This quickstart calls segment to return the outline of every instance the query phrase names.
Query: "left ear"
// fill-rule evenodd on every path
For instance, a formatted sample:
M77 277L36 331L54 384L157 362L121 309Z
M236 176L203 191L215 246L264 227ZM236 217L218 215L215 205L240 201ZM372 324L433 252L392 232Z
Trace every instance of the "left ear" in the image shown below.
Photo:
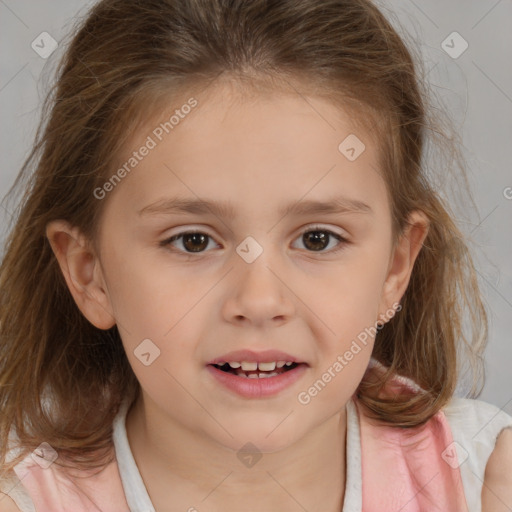
M391 255L387 276L383 287L379 309L379 319L385 322L390 319L383 313L392 308L392 304L399 303L408 286L414 264L429 230L429 221L426 215L418 209L410 213L407 223L396 244Z

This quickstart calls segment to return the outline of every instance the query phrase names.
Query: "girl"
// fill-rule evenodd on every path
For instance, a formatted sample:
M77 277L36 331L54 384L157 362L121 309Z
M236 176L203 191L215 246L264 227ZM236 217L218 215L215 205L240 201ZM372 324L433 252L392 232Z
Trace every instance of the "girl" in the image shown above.
M452 398L462 361L478 362L486 336L486 320L471 259L448 209L431 185L422 157L425 140L436 131L412 57L395 31L370 0L102 0L91 11L70 43L45 110L48 116L24 170L36 164L8 241L1 269L1 511L201 511L499 511L512 509L512 418L484 402Z

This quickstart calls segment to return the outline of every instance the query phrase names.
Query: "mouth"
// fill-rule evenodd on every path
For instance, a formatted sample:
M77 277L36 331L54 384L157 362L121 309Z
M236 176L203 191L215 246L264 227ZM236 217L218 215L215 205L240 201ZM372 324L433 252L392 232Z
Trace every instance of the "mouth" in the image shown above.
M260 379L276 377L293 370L300 365L305 365L305 363L300 363L289 361L278 361L263 363L247 362L228 362L217 364L211 364L220 371L227 373L243 378L254 379Z
M285 352L273 349L262 351L244 349L226 353L208 362L206 367L216 383L222 387L244 398L255 399L269 398L278 394L291 387L306 374L309 365L300 358Z
M213 378L213 382L235 394L246 399L263 399L278 395L285 390L291 387L306 374L309 364L292 361L250 362L246 361L236 362L232 361L226 362L221 360L207 365L207 369Z

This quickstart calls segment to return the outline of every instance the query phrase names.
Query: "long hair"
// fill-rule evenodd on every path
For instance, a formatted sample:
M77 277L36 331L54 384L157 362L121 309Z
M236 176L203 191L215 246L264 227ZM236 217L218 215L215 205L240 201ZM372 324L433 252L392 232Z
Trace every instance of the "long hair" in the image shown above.
M398 426L419 426L435 414L453 395L458 375L458 356L464 354L479 374L480 355L487 336L487 319L466 241L454 222L448 205L435 190L432 177L422 157L426 140L437 138L446 151L458 156L454 137L443 136L442 123L428 107L428 93L413 55L386 17L368 0L102 0L78 24L56 72L56 80L45 101L42 118L33 147L13 187L23 190L7 240L0 271L0 467L6 472L43 441L79 465L99 467L110 459L112 423L123 398L139 394L140 388L127 360L117 328L98 330L80 312L69 291L44 231L48 222L64 218L94 242L106 200L99 201L93 192L112 175L116 159L132 133L161 108L169 98L203 90L222 76L257 91L281 87L314 93L349 111L378 139L380 170L386 182L391 208L394 240L402 233L411 210L420 209L429 218L430 230L414 266L409 286L401 302L402 310L377 333L373 357L388 369L383 380L365 376L358 389L359 399L378 420ZM378 391L395 373L416 381L423 392L386 401ZM6 461L9 432L15 432L21 452L11 462ZM464 165L457 172L464 177ZM451 172L451 166L438 172Z

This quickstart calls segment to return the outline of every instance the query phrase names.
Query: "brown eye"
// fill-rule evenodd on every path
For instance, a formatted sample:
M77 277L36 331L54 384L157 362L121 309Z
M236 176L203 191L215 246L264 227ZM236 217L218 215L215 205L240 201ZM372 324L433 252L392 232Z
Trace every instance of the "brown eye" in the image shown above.
M331 253L337 252L337 251L342 249L348 242L345 238L329 230L318 227L313 228L303 232L299 238L304 247L308 252ZM338 243L332 244L337 241Z
M185 232L173 236L165 241L161 242L162 246L172 245L177 251L187 253L198 253L203 252L208 246L209 241L211 237L205 233L199 232ZM183 249L177 248L173 245L175 241L180 241Z
M329 236L326 232L322 231L311 231L303 234L303 241L305 246L309 249L315 251L320 251L324 249L328 246Z
M186 250L193 252L200 252L206 248L208 244L208 236L200 233L190 233L192 234L187 234L183 236L183 244Z

